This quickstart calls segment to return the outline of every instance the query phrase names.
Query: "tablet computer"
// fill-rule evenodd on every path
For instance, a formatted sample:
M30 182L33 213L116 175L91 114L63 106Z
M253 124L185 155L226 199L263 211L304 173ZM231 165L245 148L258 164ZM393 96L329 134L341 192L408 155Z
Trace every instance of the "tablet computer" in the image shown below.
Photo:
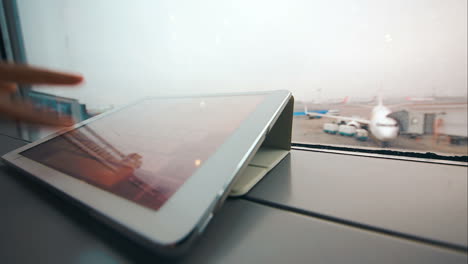
M250 161L290 99L292 94L286 90L269 92L161 98L146 98L137 102L92 118L13 151L2 157L5 162L23 171L84 208L99 219L103 220L134 240L165 254L177 254L184 251L204 229L211 219L216 209L222 204L236 179Z

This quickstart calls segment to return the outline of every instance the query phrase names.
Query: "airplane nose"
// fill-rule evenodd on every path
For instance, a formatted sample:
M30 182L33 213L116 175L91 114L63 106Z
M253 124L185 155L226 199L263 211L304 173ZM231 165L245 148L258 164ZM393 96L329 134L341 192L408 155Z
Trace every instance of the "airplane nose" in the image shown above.
M381 135L382 141L387 141L392 140L396 138L398 134L398 127L390 127L382 131Z

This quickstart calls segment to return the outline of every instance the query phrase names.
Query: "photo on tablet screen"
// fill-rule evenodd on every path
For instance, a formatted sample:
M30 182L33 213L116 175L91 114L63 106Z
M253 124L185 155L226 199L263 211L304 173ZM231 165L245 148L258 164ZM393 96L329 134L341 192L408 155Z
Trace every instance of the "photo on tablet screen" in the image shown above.
M264 99L265 95L244 95L240 96L193 98L148 99L115 112L19 153L23 156L146 207L158 210L179 188L228 138Z

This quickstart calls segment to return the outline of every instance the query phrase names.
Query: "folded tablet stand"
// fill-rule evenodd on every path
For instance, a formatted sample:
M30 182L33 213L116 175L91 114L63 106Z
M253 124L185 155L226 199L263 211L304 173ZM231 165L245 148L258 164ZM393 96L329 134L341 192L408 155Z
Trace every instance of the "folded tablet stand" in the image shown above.
M263 143L254 156L249 162L241 175L239 175L233 186L229 195L234 197L244 195L251 189L272 169L289 153L291 146L292 126L293 114L294 98L292 97L280 115L267 135Z

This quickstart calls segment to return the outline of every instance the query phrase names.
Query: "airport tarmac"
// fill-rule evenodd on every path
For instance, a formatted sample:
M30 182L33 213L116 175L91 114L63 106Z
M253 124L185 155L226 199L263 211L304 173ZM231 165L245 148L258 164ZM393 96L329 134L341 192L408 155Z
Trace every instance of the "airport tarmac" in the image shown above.
M358 141L357 138L338 135L333 135L323 132L323 124L333 120L327 118L311 119L305 116L294 116L293 123L293 134L292 138L293 142L346 146L356 147L377 148L382 149L382 143L370 137L367 141ZM421 135L416 138L412 138L407 135L399 135L395 140L391 141L385 149L402 151L431 152L444 155L468 155L468 146L465 142L459 145L451 144L450 139L446 136L442 135L437 138L430 134L428 135ZM339 109L342 116L358 116L362 118L369 119L372 105L367 106L345 105L322 105L320 106L308 105L309 109ZM456 111L461 111L466 117L466 104L456 107ZM460 119L461 125L466 126L467 120ZM301 111L297 105L295 111ZM446 107L442 107L444 111L448 111ZM409 108L413 108L411 105Z

